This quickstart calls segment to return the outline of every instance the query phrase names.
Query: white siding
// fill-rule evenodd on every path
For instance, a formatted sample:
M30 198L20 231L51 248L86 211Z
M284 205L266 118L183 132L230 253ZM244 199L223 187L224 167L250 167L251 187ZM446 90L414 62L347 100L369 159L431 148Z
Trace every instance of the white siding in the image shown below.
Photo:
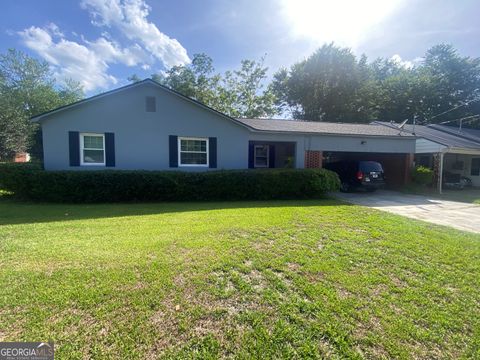
M419 154L424 153L436 153L440 152L445 149L447 147L443 145L423 138L418 138L416 141L416 146L415 153Z

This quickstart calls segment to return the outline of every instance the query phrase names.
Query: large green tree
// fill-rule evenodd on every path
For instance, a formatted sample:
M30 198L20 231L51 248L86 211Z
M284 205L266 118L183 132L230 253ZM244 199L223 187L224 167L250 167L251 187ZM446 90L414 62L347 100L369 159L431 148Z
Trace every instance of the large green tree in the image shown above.
M379 118L388 120L401 121L415 118L418 123L423 124L447 122L454 125L454 120L478 113L478 100L480 100L480 59L460 56L456 50L450 45L441 44L433 47L427 51L422 61L412 68L404 68L396 64L389 64L385 66L378 66L378 60L371 64L384 95L380 107ZM382 60L384 65L389 61Z
M231 99L230 111L230 115L237 117L255 118L271 116L276 114L275 99L273 92L270 88L264 88L264 83L267 76L268 69L264 65L264 57L260 61L246 60L242 60L240 69L232 71L227 71L223 82L224 84L222 89L225 98Z
M430 97L426 96L425 111L428 115L423 119L427 122L440 122L470 115L475 113L478 114L478 100L480 100L480 58L463 57L451 45L441 44L430 48L425 55L424 61L418 70L420 77L425 77L429 78L432 84L432 90ZM450 110L457 107L457 110L452 111ZM445 114L440 116L437 114Z
M353 54L350 49L337 47L333 44L323 46L305 60L295 64L289 69L282 69L274 75L274 79L270 87L277 98L277 105L281 110L289 112L296 118L320 121L367 122L376 118L377 110L377 85L372 76L364 56L359 61Z
M366 122L373 120L399 121L416 119L418 123L436 123L448 121L480 113L480 58L461 57L451 45L437 45L427 51L422 61L411 67L407 67L396 61L378 58L369 63L364 55L358 60L350 50L330 44L322 47L305 60L295 64L288 69L281 69L275 75L270 87L276 96L279 110L294 117L311 120L323 121Z
M8 160L17 152L29 151L36 157L41 158L40 134L38 125L32 123L29 119L35 115L78 100L83 97L83 91L79 83L69 80L62 85L57 85L53 75L50 70L48 63L40 61L14 49L10 49L4 54L0 54L0 159Z

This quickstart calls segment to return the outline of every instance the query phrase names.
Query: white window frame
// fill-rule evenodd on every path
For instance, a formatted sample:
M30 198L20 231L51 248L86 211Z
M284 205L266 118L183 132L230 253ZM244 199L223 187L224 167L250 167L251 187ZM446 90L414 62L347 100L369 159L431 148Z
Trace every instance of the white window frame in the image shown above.
M178 166L181 167L209 167L209 139L207 138L195 137L178 137ZM184 140L188 140L205 141L206 143L206 164L182 164L181 159L181 152L182 154L181 145L181 141ZM182 151L185 153L201 153L203 152L193 151Z
M105 138L105 134L103 133L80 133L80 162L81 166L105 166L106 164L106 159ZM84 146L84 137L86 136L97 136L95 137L101 136L103 141L103 163L96 163L84 162L84 150L100 150L98 149L85 149Z
M254 146L254 168L269 168L269 162L270 146L265 144L257 144L255 145ZM262 148L266 146L267 148L266 161L266 165L257 165L257 155L256 157L257 148Z

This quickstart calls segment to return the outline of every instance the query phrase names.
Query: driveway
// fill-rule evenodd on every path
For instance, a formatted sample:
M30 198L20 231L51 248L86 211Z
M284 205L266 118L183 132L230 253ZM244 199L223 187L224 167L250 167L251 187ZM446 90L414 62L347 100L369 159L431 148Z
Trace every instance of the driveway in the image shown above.
M374 193L336 193L334 196L344 201L377 209L432 223L449 226L461 230L480 233L480 205L477 205L453 201L435 199L424 196L403 194L398 192L381 190Z

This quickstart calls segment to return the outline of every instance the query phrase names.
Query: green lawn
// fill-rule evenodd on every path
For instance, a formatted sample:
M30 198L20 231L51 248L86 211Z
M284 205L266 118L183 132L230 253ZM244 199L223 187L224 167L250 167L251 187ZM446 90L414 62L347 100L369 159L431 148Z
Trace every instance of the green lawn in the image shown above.
M266 202L88 205L29 204L6 199L0 202L0 341L55 340L57 358L212 358L227 357L244 359L261 358L480 358L480 236L433 225L331 200Z

